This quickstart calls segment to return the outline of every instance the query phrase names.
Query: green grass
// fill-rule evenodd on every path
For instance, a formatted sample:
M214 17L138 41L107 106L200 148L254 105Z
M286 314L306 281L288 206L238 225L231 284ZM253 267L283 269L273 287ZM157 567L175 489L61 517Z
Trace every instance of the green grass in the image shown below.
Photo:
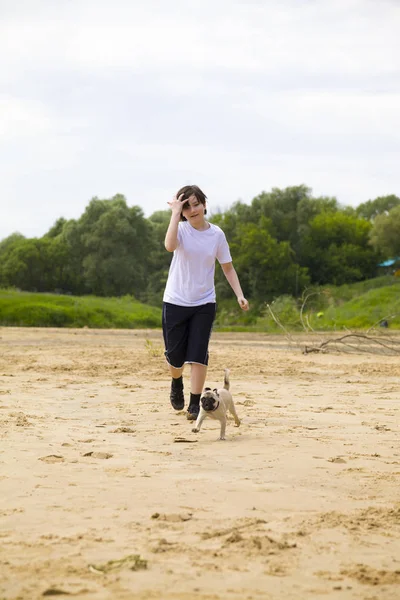
M337 287L328 285L323 288L328 297L331 297L338 304L346 302L367 293L372 290L376 290L382 288L391 288L393 285L395 289L399 289L400 282L399 278L388 275L352 284L347 284Z
M311 322L313 327L320 330L325 329L342 329L346 327L350 329L368 329L374 326L378 326L380 321L384 319L387 320L391 329L400 329L400 281L395 285L387 286L369 290L357 296L346 302L340 302L339 304L331 306L325 311L323 317L319 319L313 315Z
M78 328L82 327L97 328L124 328L128 329L141 328L154 328L161 327L161 308L147 306L140 303L130 296L119 298L102 298L91 296L78 297L49 294L21 292L10 290L0 290L0 326L54 327L67 327Z
M161 308L144 305L129 296L118 298L102 298L91 296L79 297L50 294L20 292L11 290L0 290L0 325L43 327L68 327L111 328L161 328ZM304 316L314 330L325 331L342 330L346 328L365 330L378 325L380 320L388 319L390 329L400 329L400 278L388 276L339 287L327 286L313 289L314 294L307 303L304 312ZM214 327L216 331L281 333L282 329L275 323L265 306L257 306L250 301L252 310L246 313L242 311L237 304L236 299L218 302L217 318ZM287 330L292 332L304 330L299 317L301 301L288 296L281 296L271 303L272 310Z
M312 294L306 304L303 315L304 320L314 329L320 331L329 331L342 330L346 328L365 330L378 325L382 319L387 319L390 329L400 329L400 279L392 276L385 276L365 281L341 286L327 286L311 288L307 293ZM219 331L245 331L273 333L283 333L283 329L274 321L266 305L262 308L256 307L257 318L250 318L250 313L245 316L234 304L222 302L218 309L215 329ZM289 296L280 296L270 303L271 310L288 332L305 331L300 318L301 299L297 300ZM321 311L323 316L317 316Z
M390 329L400 329L400 279L391 276L387 276L337 287L326 286L309 290L314 293L304 307L303 319L314 329L320 331L330 331L348 329L356 329L365 330L375 326L379 326L379 322L384 319L388 321ZM274 313L289 331L300 331L304 330L299 313L302 302L283 295L270 305ZM263 315L257 320L256 329L265 331L276 332L283 331L274 322L266 309ZM318 313L323 313L319 318Z

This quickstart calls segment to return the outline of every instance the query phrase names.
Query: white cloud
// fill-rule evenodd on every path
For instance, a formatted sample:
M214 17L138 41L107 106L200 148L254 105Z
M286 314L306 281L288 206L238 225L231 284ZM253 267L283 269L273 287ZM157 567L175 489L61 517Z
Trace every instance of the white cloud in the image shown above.
M203 186L213 205L227 206L239 198L248 201L265 189L305 183L317 194L336 195L341 202L355 204L386 193L400 193L395 158L400 141L400 44L398 40L400 5L396 1L346 0L319 2L312 0L218 0L184 0L133 2L127 0L23 1L2 0L0 28L0 83L7 93L0 97L0 178L6 211L1 210L0 239L16 229L27 235L42 235L59 216L79 217L92 196L108 197L117 192L125 193L130 203L140 204L147 214L163 208L173 192L189 180Z
M28 137L34 135L39 135L51 131L52 125L51 120L46 112L46 109L40 103L27 101L7 95L0 95L0 135L3 141L8 138Z

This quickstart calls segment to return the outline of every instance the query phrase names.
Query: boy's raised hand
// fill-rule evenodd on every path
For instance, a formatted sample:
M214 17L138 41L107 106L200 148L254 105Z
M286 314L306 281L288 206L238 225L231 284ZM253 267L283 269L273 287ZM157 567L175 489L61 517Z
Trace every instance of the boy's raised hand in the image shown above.
M173 213L176 214L180 215L182 211L183 204L184 204L186 200L182 200L184 194L181 194L178 199L176 195L175 195L170 203L169 201L168 204L170 207Z

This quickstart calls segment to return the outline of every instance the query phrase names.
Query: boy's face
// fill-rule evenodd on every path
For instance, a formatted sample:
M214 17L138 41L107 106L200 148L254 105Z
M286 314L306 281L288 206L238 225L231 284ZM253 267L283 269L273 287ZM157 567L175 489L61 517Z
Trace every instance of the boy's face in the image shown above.
M197 199L195 195L191 195L187 200L182 210L182 214L188 221L192 223L201 222L204 220L204 216L205 206Z

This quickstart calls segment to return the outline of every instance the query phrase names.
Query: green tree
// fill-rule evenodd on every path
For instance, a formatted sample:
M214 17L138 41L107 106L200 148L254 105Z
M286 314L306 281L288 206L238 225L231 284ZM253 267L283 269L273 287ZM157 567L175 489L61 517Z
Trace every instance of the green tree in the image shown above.
M61 217L62 218L57 219L53 226L50 229L45 235L48 237L54 238L61 234L64 228L67 223L67 221L65 218Z
M326 197L310 198L312 197L305 197L297 203L296 214L296 223L297 233L295 243L297 252L298 254L303 237L310 231L310 223L317 215L325 213L332 214L338 212L340 208L336 198Z
M359 205L356 209L356 214L360 217L369 220L373 221L377 216L382 215L386 215L394 208L400 205L400 198L393 194L390 195L379 197L373 200L369 200L366 202Z
M14 285L10 279L10 273L8 267L6 267L9 257L13 250L25 240L25 238L21 233L15 232L7 237L0 241L0 287L8 287Z
M85 254L85 248L82 240L81 229L79 221L71 219L65 223L60 234L59 234L68 249L68 266L67 264L69 285L68 289L66 290L76 295L88 294L92 292L86 283L83 265L83 261Z
M394 208L392 208L388 214L381 214L376 216L370 234L371 243L377 251L380 251L388 258L400 257L400 204Z
M293 249L296 249L298 240L298 206L302 201L311 199L311 189L303 185L286 188L282 190L274 187L270 193L263 192L252 201L251 207L256 223L263 216L268 218L271 223L271 234L279 241L288 241Z
M10 247L2 262L2 276L8 285L27 291L54 291L64 286L66 274L65 269L68 257L67 247L60 238L44 238L21 239Z
M166 251L164 244L165 235L170 221L171 211L166 209L165 211L158 211L152 214L148 219L151 229L152 242L151 249L149 256L149 262L146 292L146 302L155 305L161 305L170 265L172 257L171 253Z
M369 233L372 226L368 221L340 212L335 213L322 213L316 216L311 222L308 234L304 237L301 252L301 265L308 268L313 283L325 284L330 283L339 285L369 278L375 275L379 257L369 243Z
M258 224L249 223L239 226L237 234L231 246L235 266L240 275L240 279L245 293L257 303L262 303L282 294L299 294L309 282L306 269L300 267L295 263L294 254L288 242L280 242L273 237L269 230L271 222L262 216Z
M336 198L325 197L313 198L311 194L311 189L304 185L299 185L283 189L273 188L271 192L263 192L253 199L250 206L237 201L225 214L213 216L213 222L220 225L226 233L228 239L234 239L238 226L244 223L259 224L262 217L268 218L270 224L269 226L270 234L280 242L287 241L295 253L295 260L298 261L302 237L309 231L309 222L318 214L325 212L333 213L340 209Z
M12 233L12 234L0 241L0 258L5 255L6 252L12 247L16 244L17 244L21 241L27 239L23 235L18 232L17 232Z
M237 229L240 224L251 223L257 222L257 216L253 214L251 206L247 205L240 201L237 201L228 209L224 212L220 212L211 216L209 221L222 228L228 241L233 240L237 233Z
M140 300L145 296L148 276L149 257L152 244L150 225L144 217L141 209L136 206L128 207L124 196L119 194L108 200L92 199L81 218L67 229L65 233L71 247L75 245L75 268L81 259L81 276L88 291L99 296L118 296L128 294L132 294Z

